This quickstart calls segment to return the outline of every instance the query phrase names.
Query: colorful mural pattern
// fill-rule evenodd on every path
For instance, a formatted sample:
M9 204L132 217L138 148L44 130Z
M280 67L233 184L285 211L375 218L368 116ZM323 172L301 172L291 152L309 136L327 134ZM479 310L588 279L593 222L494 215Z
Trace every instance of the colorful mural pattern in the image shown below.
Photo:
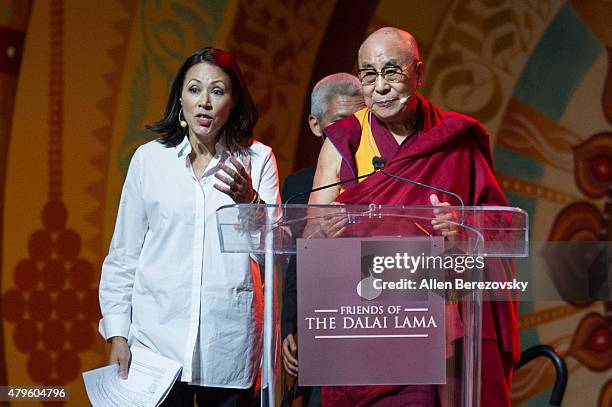
M49 99L41 140L32 150L16 149L22 156L7 162L8 173L29 185L33 202L26 201L10 182L2 223L13 225L19 208L30 213L20 230L4 230L1 302L4 349L11 383L28 384L69 383L75 390L68 405L85 405L79 371L104 364L107 350L95 331L99 313L96 290L100 265L112 231L118 196L127 164L135 147L152 137L142 130L143 123L157 120L164 107L168 84L181 59L192 50L210 43L227 48L239 59L261 114L256 136L275 149L282 174L287 174L291 167L312 65L325 62L314 60L336 2L317 0L302 1L206 0L142 1L115 0L107 3L114 38L105 38L102 52L109 62L88 72L103 83L93 86L95 96L82 102L96 111L82 120L90 126L84 135L72 131L76 118L69 114L77 98L67 76L77 52L67 36L79 17L74 0L52 0L34 5L39 23L43 14L49 31L43 87ZM610 186L612 178L612 57L609 23L612 9L607 1L548 1L454 0L440 18L440 30L428 48L425 94L446 109L464 112L482 120L494 138L499 180L513 203L530 210L533 234L543 240L608 240L611 220ZM608 378L612 363L612 303L589 302L585 303L521 304L520 328L524 347L540 342L552 344L566 358L571 374L566 404L609 406L612 402L612 382ZM553 371L545 362L535 361L516 373L513 388L514 405L543 406L553 380ZM22 13L30 4L0 3L0 16ZM23 169L20 162L33 156L46 160L46 168L32 159L32 168ZM34 39L43 27L31 24L27 35ZM20 110L14 118L21 123L31 118ZM385 20L374 14L371 19L382 25ZM74 157L74 144L85 157ZM39 72L25 71L29 79ZM85 162L82 171L74 162Z

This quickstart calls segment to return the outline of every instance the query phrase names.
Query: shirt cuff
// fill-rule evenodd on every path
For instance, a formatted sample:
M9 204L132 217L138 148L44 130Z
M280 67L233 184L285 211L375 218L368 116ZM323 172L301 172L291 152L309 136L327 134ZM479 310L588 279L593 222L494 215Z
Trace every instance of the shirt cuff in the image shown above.
M283 341L289 334L296 334L297 332L297 321L289 320L291 321L284 321L283 320L281 332L282 330L282 337Z
M106 316L100 320L99 325L99 332L104 339L108 340L113 337L118 336L128 338L129 328L131 323L131 319L129 315L125 314L112 314Z

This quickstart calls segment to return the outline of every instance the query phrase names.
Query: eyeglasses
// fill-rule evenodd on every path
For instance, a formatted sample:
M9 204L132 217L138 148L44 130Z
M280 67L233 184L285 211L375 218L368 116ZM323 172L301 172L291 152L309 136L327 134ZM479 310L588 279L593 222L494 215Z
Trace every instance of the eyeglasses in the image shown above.
M419 62L415 60L409 64L402 68L398 66L392 66L383 68L380 72L370 68L362 69L357 72L358 77L362 85L366 86L373 85L376 81L378 76L381 75L386 82L391 83L397 83L402 81L404 76L404 71L410 67L416 62Z

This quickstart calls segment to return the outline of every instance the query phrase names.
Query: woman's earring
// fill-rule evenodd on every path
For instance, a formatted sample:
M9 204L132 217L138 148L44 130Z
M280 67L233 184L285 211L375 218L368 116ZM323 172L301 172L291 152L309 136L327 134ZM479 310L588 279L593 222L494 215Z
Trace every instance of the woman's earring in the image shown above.
M183 113L183 109L181 108L178 115L179 123L182 128L186 128L187 127L187 123L184 119L184 115L183 114L183 119L181 119L181 114Z

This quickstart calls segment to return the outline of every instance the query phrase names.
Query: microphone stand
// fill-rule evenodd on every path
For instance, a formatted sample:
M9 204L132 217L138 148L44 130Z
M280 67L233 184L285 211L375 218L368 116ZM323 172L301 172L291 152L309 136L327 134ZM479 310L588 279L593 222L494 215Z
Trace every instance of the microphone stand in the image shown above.
M295 194L288 199L283 205L288 205L292 201L297 198L308 194L336 186L338 186L350 182L356 181L363 178L370 176L376 173L376 168L375 170L367 174L359 176L346 180L326 185L319 187L306 191Z
M465 219L464 210L465 206L464 202L461 197L457 194L451 191L446 190L426 184L416 181L399 176L388 172L383 169L384 168L385 160L381 157L374 157L372 161L375 171L376 172L380 172L388 177L400 180L404 182L410 183L421 187L431 189L445 194L451 196L457 200L458 200L462 209L459 224L460 226L464 225Z

